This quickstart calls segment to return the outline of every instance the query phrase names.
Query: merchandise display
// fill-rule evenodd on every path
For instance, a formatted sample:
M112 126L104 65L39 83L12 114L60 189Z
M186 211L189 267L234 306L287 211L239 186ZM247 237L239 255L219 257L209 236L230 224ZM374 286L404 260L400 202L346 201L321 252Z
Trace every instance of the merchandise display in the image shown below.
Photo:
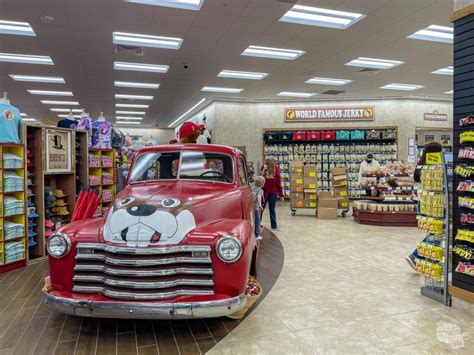
M444 153L440 152L434 153L426 153L426 159L427 165L421 166L421 182L419 192L419 204L418 229L425 233L425 237L417 246L417 254L415 258L416 270L421 274L425 276L425 283L421 290L421 294L447 305L451 305L451 299L448 293L450 238L449 218L450 214L449 202L448 176L446 160Z
M98 194L101 198L101 201L96 210L95 217L101 216L106 214L110 208L116 194L116 188L115 184L116 180L115 151L110 149L89 148L89 181L88 185L95 188Z
M290 162L295 160L313 164L317 167L318 181L318 187L320 191L332 191L330 169L340 166L346 166L348 177L348 192L350 198L357 198L365 192L358 185L358 176L360 164L368 153L373 153L375 159L381 163L388 164L398 160L397 147L397 131L394 127L369 130L360 130L330 131L326 130L318 131L263 131L264 157L274 157L279 166L282 179L282 185L286 197L290 197Z
M6 272L18 267L22 267L26 265L26 245L27 241L26 237L27 231L26 204L25 181L26 173L24 155L24 148L21 144L0 143L0 247L0 273Z
M4 99L0 99L0 143L7 143L20 144L20 127L22 120L20 110L16 107L12 105L8 99L6 91L3 98Z

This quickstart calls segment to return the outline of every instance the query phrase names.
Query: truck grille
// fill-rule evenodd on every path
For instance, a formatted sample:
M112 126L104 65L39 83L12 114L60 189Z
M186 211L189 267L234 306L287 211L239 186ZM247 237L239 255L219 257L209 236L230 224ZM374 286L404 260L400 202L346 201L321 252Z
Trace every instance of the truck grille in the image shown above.
M209 246L191 246L193 245L141 249L125 247L117 247L104 244L88 243L78 243L75 261L73 284L73 292L82 293L100 293L109 298L131 300L155 300L170 299L180 296L213 295L213 272Z

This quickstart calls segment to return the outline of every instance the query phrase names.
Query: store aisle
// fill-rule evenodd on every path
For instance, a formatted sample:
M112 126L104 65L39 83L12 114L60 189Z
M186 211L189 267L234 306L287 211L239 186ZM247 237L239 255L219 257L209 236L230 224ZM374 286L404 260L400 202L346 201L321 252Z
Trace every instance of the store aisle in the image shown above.
M270 293L252 313L226 337L211 350L209 354L343 354L366 353L432 354L449 353L452 349L451 340L458 354L471 354L474 346L474 324L471 319L454 309L446 307L419 294L422 277L412 271L404 259L422 235L416 228L394 228L358 225L351 217L340 218L336 221L318 220L311 216L291 216L287 207L280 207L278 213L280 231L276 233L285 248L285 260L282 272L276 284ZM268 224L268 211L263 220L264 225Z

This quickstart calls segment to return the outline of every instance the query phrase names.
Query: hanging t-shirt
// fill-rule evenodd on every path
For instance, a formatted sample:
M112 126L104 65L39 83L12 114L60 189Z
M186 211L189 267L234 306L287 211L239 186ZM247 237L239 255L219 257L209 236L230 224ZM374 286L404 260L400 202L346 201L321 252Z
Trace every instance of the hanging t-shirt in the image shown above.
M13 143L20 144L19 127L21 123L21 115L19 109L9 104L5 100L0 100L0 143Z
M80 117L80 118L78 123L76 129L88 132L87 136L88 140L88 147L92 147L92 121L90 117L85 114Z
M63 119L62 119L58 122L57 127L64 128L74 129L77 127L78 123L78 121L73 119L65 118Z
M107 149L112 149L111 141L113 126L110 122L102 121L94 121L92 124L92 145L94 148Z

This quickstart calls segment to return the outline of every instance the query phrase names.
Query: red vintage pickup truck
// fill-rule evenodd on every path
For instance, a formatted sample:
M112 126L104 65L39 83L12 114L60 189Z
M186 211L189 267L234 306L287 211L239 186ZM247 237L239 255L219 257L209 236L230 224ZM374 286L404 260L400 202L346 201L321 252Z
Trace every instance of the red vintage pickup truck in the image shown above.
M156 146L141 150L134 159L125 188L118 195L106 217L77 221L65 226L48 239L47 247L49 255L49 286L44 291L44 299L50 309L59 312L90 317L170 319L215 317L229 315L243 308L246 302L245 293L248 277L256 272L257 243L254 236L253 206L245 156L238 150L227 146L186 144Z

